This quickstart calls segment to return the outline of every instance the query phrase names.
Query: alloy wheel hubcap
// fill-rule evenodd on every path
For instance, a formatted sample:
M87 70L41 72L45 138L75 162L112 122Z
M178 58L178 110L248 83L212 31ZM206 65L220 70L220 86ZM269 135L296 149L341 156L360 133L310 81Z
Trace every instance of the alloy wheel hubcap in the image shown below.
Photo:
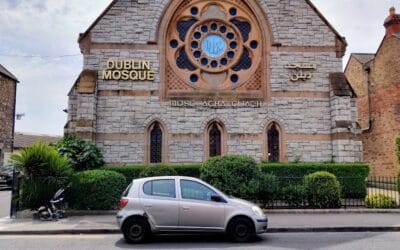
M143 230L141 226L136 224L134 225L132 225L130 229L130 235L134 237L138 237L142 234Z

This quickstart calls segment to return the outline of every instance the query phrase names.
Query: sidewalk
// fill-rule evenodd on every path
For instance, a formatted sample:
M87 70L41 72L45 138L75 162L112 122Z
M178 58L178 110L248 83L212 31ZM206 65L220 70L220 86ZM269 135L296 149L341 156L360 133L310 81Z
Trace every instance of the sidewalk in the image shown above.
M280 232L347 232L374 231L400 231L400 213L291 213L275 213L267 213L269 220L269 233ZM57 221L41 221L30 219L12 219L6 218L0 219L0 235L27 234L99 234L120 233L119 229L116 223L115 215L93 215L89 216L72 216L68 218Z

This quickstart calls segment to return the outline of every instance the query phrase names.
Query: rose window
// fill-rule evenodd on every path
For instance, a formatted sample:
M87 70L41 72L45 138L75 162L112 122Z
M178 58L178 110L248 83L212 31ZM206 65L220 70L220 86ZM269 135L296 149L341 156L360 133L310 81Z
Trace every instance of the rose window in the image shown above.
M168 28L166 50L168 69L174 71L175 81L179 78L184 83L194 89L209 89L232 90L248 82L260 67L261 63L262 48L260 28L247 6L237 1L216 2L212 1L190 1L180 9Z

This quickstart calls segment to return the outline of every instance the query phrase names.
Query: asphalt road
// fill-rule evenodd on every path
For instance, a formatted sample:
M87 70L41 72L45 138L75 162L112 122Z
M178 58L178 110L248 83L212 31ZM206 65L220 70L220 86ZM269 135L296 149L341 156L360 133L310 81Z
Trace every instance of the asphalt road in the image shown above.
M0 191L0 218L3 218L9 216L10 210L11 192L9 191Z
M130 245L126 244L120 235L53 235L11 236L0 236L0 249L8 250L29 249L55 249L59 250L68 249L94 249L98 250L107 249L175 249L245 249L277 249L281 250L294 249L311 249L344 250L348 249L353 250L372 250L399 249L400 243L400 232L372 233L290 233L264 234L256 241L251 243L241 244L231 243L226 241L220 236L158 236L150 243L139 245Z

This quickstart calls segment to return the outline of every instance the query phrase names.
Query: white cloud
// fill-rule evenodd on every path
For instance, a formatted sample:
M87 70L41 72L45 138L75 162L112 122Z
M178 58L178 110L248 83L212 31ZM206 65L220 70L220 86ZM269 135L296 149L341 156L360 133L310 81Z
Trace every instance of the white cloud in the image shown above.
M60 58L56 59L50 57L61 55L81 54L77 42L78 34L86 30L89 26L112 0L93 0L89 1L71 0L2 0L0 6L0 62L19 78L17 105L17 112L27 114L22 120L16 122L16 129L20 131L56 134L62 134L63 128L66 121L66 115L62 111L67 105L67 94L82 68L82 56ZM347 56L353 52L375 52L384 35L383 20L387 16L389 7L398 2L393 0L337 0L333 1L319 0L313 0L313 2L322 13L338 31L341 35L345 36L349 44ZM31 58L1 56L7 54L26 56L40 56Z

